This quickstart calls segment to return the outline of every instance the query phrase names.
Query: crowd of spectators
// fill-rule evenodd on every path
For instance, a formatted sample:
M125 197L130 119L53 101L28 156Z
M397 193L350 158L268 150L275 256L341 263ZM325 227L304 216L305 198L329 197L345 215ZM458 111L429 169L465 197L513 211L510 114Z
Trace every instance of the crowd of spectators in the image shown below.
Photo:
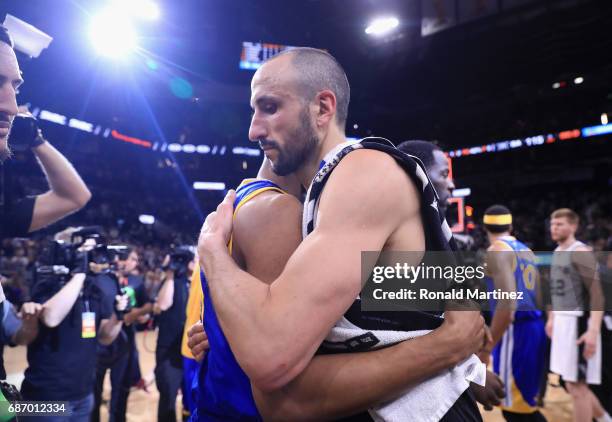
M169 225L159 220L154 225L143 224L138 221L137 205L146 199L131 201L118 193L101 191L95 200L82 211L70 217L59 225L52 227L56 232L66 227L94 225L101 226L107 242L114 244L128 244L136 247L140 256L139 272L144 276L148 290L155 292L160 282L162 259L175 246L196 244L197 224L182 224L181 215L189 214L181 208L189 205L187 200L181 202L175 198L166 202L159 201L160 210L173 224ZM612 244L612 223L611 216L612 198L604 193L576 188L572 190L535 192L510 199L506 203L513 213L513 233L535 251L545 251L554 249L548 230L549 215L554 210L561 207L573 208L581 216L579 237L598 251L609 251ZM32 281L34 265L43 245L51 238L53 231L48 230L29 239L5 239L0 246L0 273L3 277L4 290L12 302L19 304L28 299L28 287ZM477 217L473 229L468 232L474 240L473 249L487 248L486 237ZM117 200L112 200L112 195L118 195Z

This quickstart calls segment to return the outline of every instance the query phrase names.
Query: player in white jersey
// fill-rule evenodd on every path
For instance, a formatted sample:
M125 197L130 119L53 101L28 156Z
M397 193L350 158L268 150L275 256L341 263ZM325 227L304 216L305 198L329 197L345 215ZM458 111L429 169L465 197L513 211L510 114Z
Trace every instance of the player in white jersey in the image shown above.
M551 337L550 371L560 374L572 398L574 410L574 421L579 422L591 422L594 418L598 421L612 421L590 389L587 384L601 384L601 341L600 336L603 313L603 295L597 272L597 264L591 249L586 245L575 238L579 217L574 211L565 208L554 211L551 215L550 228L552 239L557 243L551 267L551 297L552 307L546 327L547 334Z

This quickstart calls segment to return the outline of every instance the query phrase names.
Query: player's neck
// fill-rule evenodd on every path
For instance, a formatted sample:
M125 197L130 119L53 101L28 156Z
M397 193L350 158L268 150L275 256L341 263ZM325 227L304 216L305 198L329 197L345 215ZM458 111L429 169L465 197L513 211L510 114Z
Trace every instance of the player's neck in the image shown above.
M560 242L558 242L558 246L562 249L566 249L570 247L574 242L575 244L576 239L574 235L571 235L567 237L567 238Z
M326 137L322 140L314 154L310 155L314 158L307 162L296 171L297 177L305 188L309 187L312 181L312 180L319 170L320 164L321 162L330 151L338 145L346 141L346 136L334 125L329 131Z
M271 181L279 186L288 193L293 195L299 199L300 198L301 190L300 183L295 174L284 176L280 176L275 173L274 172L270 163L268 159L264 159L256 178L265 179Z
M489 243L492 244L496 241L503 237L511 236L509 232L505 232L501 233L488 233Z

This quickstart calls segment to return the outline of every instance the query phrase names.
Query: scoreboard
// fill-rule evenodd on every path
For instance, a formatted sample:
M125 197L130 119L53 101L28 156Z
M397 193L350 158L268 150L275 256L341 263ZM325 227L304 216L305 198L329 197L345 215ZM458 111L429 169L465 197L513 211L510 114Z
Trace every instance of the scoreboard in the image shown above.
M254 42L243 42L241 55L240 58L240 69L253 70L257 69L268 59L284 51L295 47L278 44Z

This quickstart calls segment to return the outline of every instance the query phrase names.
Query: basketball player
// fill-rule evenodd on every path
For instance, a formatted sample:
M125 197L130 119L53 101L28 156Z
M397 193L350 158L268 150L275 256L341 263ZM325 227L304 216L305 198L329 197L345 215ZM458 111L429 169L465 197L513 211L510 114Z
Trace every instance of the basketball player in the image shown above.
M546 337L541 312L537 306L539 294L539 281L534 254L529 248L510 234L512 227L512 216L508 208L502 205L494 205L485 210L484 225L490 245L487 250L486 261L487 276L486 280L489 291L499 289L506 292L520 292L523 296L521 300L490 300L492 342L488 344L481 356L481 360L488 361L489 353L493 352L493 366L495 373L502 377L507 394L501 406L504 417L508 422L521 421L547 421L536 406L536 398L538 394L540 381L545 369Z
M610 422L610 418L586 384L601 384L601 343L600 336L604 305L602 290L597 275L596 261L590 248L575 238L579 222L579 216L573 211L564 207L551 213L550 229L552 238L557 244L551 266L551 296L552 308L546 326L546 332L551 338L550 370L560 375L572 399L574 408L574 420L578 422L590 422L594 417L599 421Z
M444 216L448 206L448 202L452 195L452 192L455 188L453 181L450 177L450 173L449 162L443 151L434 143L422 140L413 140L400 143L397 148L401 151L419 158L423 163L439 198L439 207Z
M278 392L303 372L324 339L349 308L355 311L357 323L380 324L375 327L382 330L394 322L384 318L369 319L360 312L358 297L361 286L360 255L363 250L449 250L450 229L439 215L436 196L422 168L385 142L347 143L344 133L348 103L348 85L345 74L333 57L320 50L301 48L276 56L257 71L252 82L252 105L255 110L250 130L250 139L259 142L277 175L295 173L303 186L310 186L304 211L304 239L279 276L268 284L239 269L227 251L232 225L234 194L230 192L217 211L207 218L200 237L199 254L216 314L237 359L256 389L262 392ZM379 371L377 378L392 386L405 385L407 375L421 380L439 372L440 357L432 355L449 353L454 346L448 345L420 350L411 361L412 371ZM442 391L445 403L434 403L441 408L446 405L452 420L480 420L480 415L468 393L451 389ZM439 317L431 315L428 321L408 321L409 330L444 328ZM457 332L457 341L464 342L467 334L483 339L484 333L480 328L471 334ZM400 346L412 347L419 338L379 352L398 353ZM349 353L359 341L354 338L345 344ZM409 359L389 355L389 360L394 363ZM399 394L395 388L389 390L388 398ZM330 367L329 371L342 371L342 366ZM368 350L370 345L361 344L361 350ZM472 314L477 322L481 316Z
M266 394L254 388L257 410L265 419L294 420L305 418L312 420L327 419L346 414L356 414L386 399L390 388L405 388L415 382L412 376L406 376L402 384L394 384L380 388L387 379L382 379L377 384L371 381L384 370L383 361L389 372L401 369L400 363L412 360L405 350L400 353L409 359L400 358L394 362L377 351L361 355L347 354L316 356L300 377L284 388L282 394ZM227 342L219 344L218 340L224 336L205 313L205 322L213 333L211 337L211 350L204 361L196 395L200 405L195 420L209 419L213 415L219 418L237 418L238 412L245 412L245 403L250 403L248 418L258 418L251 400L240 399L240 388L247 379L244 373L236 370L237 364L227 347ZM265 207L265 196L280 195L276 190L270 190L266 195L251 195L248 201L249 225L260 227L260 231L253 232L253 236L239 235L241 224L237 224L232 241L233 255L239 262L252 262L254 258L259 266L266 265L275 268L277 273L281 272L287 256L297 247L297 243L278 260L274 255L276 249L264 248L261 242L266 238L259 233L264 227L256 222L256 208ZM488 385L484 388L473 387L474 394L481 403L488 407L499 403L504 391L494 375L490 374L493 378L487 378ZM189 344L196 359L201 360L208 347L208 339L201 324L199 324L191 328ZM283 184L283 179L274 174L265 161L258 177L266 177ZM421 344L421 338L411 345L414 354L425 348L436 347L435 344ZM234 213L236 221L246 219L242 200L240 207L242 211ZM349 396L345 393L348 388L358 388L361 393ZM267 229L271 231L279 230L279 221L275 221L275 226ZM300 240L299 224L294 224L298 240ZM244 397L251 398L250 391L244 387ZM267 250L266 254L253 256L253 252ZM271 209L267 207L263 215L267 220ZM210 397L227 397L223 400L210 401ZM238 242L250 246L237 248ZM248 253L234 253L248 248ZM366 413L354 418L366 417L369 421ZM263 187L264 179L258 181ZM342 371L331 370L342 367ZM395 349L395 356L401 356ZM228 360L234 365L227 365Z

